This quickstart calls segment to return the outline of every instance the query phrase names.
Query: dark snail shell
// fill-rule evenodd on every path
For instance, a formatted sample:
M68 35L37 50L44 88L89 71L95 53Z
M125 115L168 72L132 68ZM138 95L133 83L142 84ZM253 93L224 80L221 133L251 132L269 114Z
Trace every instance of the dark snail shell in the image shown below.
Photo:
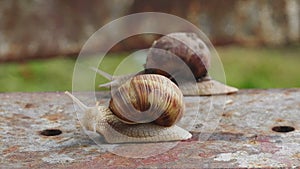
M183 115L185 107L183 100L183 95L179 88L170 80L163 76L155 74L145 74L141 75L136 75L120 86L116 90L112 91L112 97L109 104L109 108L113 113L116 116L122 121L129 124L144 123L154 122L155 123L162 126L171 126L181 119Z
M207 75L208 69L210 65L210 53L208 48L202 40L194 33L188 33L181 32L177 33L172 33L162 37L154 42L148 53L145 68L151 68L159 66L159 67L163 67L165 71L171 74L176 74L176 70L180 69L182 63L176 63L174 58L172 57L176 56L180 58L191 70L196 80L200 79Z

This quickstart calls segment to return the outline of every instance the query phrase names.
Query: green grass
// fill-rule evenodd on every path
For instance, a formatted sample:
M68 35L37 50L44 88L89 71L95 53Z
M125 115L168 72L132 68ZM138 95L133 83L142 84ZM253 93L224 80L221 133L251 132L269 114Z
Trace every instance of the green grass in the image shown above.
M217 49L223 64L226 75L227 83L231 85L236 86L240 88L287 88L300 87L300 80L299 76L300 72L300 46L293 46L295 47L275 48L245 48L235 47L219 48Z
M24 63L2 63L0 66L0 85L1 83L0 90L1 92L24 91L28 92L31 91L62 91L71 88L72 81L72 77L73 69L75 61L71 59L63 58L57 58L59 59L42 60L32 61Z
M285 88L300 87L300 80L299 76L300 72L300 47L298 46L279 48L248 48L231 46L233 47L221 47L217 48L218 52L223 64L228 84L241 88ZM46 60L36 60L23 63L4 63L0 64L0 92L7 92L20 91L31 92L54 91L60 91L71 90L72 86L72 78L74 65L76 61L76 59L59 57L58 58ZM125 54L107 56L100 66L105 70L112 73L118 64L125 58ZM97 77L95 86L100 83L107 82L104 78Z

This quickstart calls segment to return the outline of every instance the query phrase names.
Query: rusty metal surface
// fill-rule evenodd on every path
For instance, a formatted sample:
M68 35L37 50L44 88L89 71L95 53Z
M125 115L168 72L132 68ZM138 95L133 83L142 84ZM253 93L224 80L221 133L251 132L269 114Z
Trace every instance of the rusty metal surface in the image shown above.
M213 133L207 133L210 137L204 142L198 141L199 134L196 129L203 124L200 120L193 130L193 139L179 142L176 146L164 153L146 158L132 158L119 156L98 147L83 131L77 119L72 100L62 93L0 93L0 168L120 168L181 168L226 167L234 168L239 167L300 167L300 89L274 89L270 90L242 90L236 94L225 96L214 96L215 101L221 100L226 97L225 111L218 115L221 119ZM43 136L41 131L46 129L60 129L62 133L55 136ZM188 111L198 104L195 97L187 97ZM209 105L209 97L200 97L201 110ZM97 95L107 100L109 97L108 93L97 93ZM274 126L289 126L275 129L283 130L283 132L271 131ZM295 130L287 133L288 129Z

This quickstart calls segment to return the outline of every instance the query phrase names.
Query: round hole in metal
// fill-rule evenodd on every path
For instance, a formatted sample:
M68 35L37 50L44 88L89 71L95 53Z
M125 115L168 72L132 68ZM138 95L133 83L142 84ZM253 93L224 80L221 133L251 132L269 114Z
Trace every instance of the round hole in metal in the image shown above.
M42 130L40 133L41 135L48 136L54 136L59 135L63 132L61 130L57 129L44 129L46 130Z
M276 126L271 129L276 132L285 133L290 132L295 130L295 128L290 126Z

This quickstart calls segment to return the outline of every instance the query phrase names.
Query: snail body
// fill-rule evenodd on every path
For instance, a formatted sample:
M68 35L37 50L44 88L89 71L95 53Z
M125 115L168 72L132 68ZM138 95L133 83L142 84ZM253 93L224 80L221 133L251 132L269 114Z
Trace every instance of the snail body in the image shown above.
M190 139L192 135L187 131L176 125L169 127L160 126L152 123L132 124L127 124L121 121L107 108L102 106L98 106L97 109L91 110L87 110L87 117L92 117L90 118L85 118L84 121L85 126L88 130L95 131L100 134L104 136L105 140L109 143L116 143L137 142L153 142L176 141ZM98 115L93 114L89 115L93 111L97 111ZM98 116L93 122L91 120L96 116ZM99 113L103 114L100 118Z
M86 106L71 94L67 92L65 93L74 100L85 113L83 119L82 123L85 128L103 135L108 143L139 142L149 142L168 141L185 140L191 138L192 135L187 131L177 126L176 124L183 115L184 111L183 95L177 86L167 78L161 75L150 74L146 75L138 75L117 88L112 94L112 99L110 100L109 107L102 106L90 107L92 108Z

